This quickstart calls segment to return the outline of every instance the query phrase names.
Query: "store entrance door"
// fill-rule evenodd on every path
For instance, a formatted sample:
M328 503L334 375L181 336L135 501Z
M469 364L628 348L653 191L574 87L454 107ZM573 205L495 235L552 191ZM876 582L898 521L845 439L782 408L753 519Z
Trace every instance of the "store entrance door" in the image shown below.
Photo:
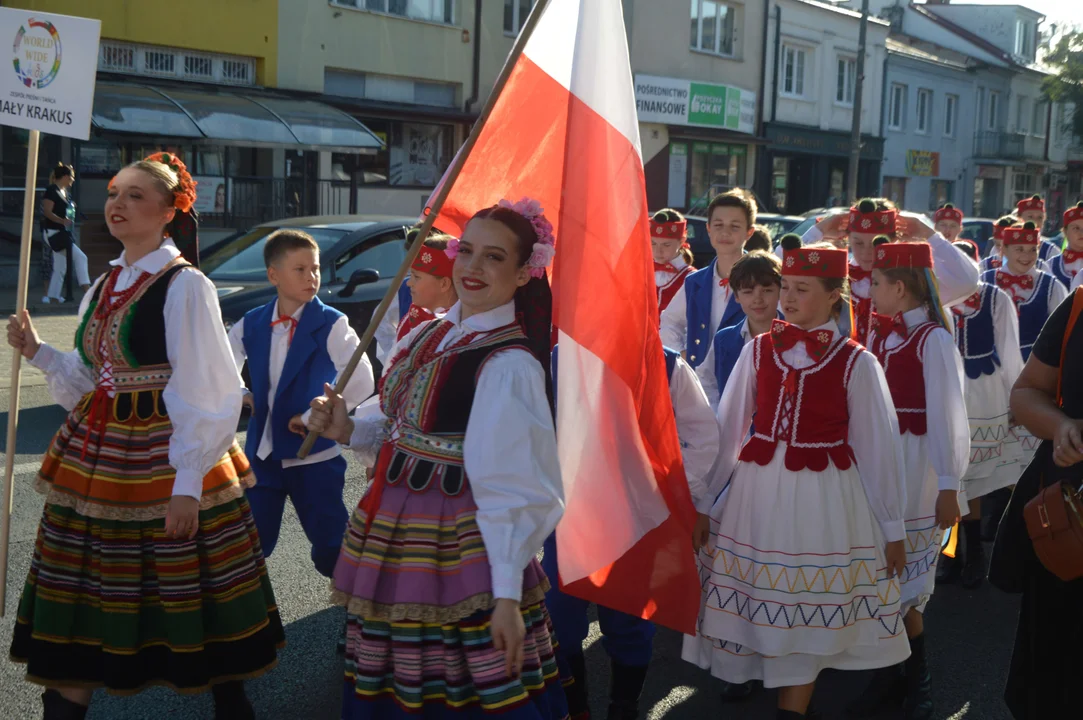
M286 217L295 217L318 214L317 180L318 168L318 156L317 152L287 150L285 158L285 171L284 194Z

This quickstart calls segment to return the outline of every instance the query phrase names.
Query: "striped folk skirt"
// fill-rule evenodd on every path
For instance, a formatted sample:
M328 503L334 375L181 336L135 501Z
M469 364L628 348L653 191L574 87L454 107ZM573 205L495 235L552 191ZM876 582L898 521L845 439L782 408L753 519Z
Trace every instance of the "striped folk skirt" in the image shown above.
M13 661L26 664L27 680L47 686L102 687L115 694L130 694L152 685L165 685L183 693L200 692L219 682L257 676L274 667L284 634L260 548L258 536L243 490L254 481L247 460L235 443L204 479L198 532L192 540L165 537L165 516L175 475L167 459L172 428L157 390L118 394L86 442L91 395L76 407L53 439L38 476L38 488L47 494L29 574L19 604L11 651Z
M536 559L525 568L520 612L526 629L522 671L516 678L505 675L504 653L493 646L490 621L495 602L491 592L490 565L476 520L476 509L469 487L453 498L444 494L435 482L418 492L401 482L384 487L370 527L361 504L352 515L334 577L334 599L348 610L343 716L344 720L386 720L390 718L452 718L466 720L496 715L515 720L562 720L568 713L555 659L556 641L543 597L549 583ZM375 472L386 472L386 456Z

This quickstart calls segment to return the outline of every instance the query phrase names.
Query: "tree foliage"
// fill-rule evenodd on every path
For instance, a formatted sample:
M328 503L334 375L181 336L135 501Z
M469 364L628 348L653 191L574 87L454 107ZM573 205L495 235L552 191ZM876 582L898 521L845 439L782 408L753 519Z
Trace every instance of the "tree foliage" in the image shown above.
M1043 60L1044 64L1055 70L1057 74L1049 77L1043 82L1043 92L1049 100L1065 104L1071 104L1073 107L1068 129L1077 137L1083 137L1083 30L1073 29L1057 35L1047 43Z

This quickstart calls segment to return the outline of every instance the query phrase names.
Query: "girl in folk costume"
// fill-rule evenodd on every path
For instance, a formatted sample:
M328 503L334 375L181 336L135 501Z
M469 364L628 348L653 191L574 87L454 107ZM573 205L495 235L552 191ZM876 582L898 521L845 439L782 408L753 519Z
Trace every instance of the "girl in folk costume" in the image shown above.
M1038 228L1031 221L1021 225L1017 224L1003 232L1003 241L1005 262L1001 269L987 271L981 276L984 282L996 285L1012 297L1018 316L1021 357L1024 363L1029 356L1031 349L1048 317L1067 296L1068 290L1050 274L1038 268L1040 239ZM1039 442L1022 427L1015 427L1013 431L1021 444L1020 464L1027 465Z
M955 243L963 229L963 212L950 203L946 203L936 210L933 217L935 230L941 234L949 243Z
M660 335L664 346L682 350L682 355L693 369L698 368L704 361L715 333L722 328L737 324L743 319L743 313L729 286L729 274L734 264L743 255L743 244L753 235L756 216L756 203L752 196L739 188L713 198L707 209L708 236L717 256L708 266L690 274L661 317Z
M683 285L685 280L694 270L692 263L692 253L687 240L687 223L683 215L672 209L663 209L654 214L650 221L652 252L654 259L654 271L659 303L659 313L663 312Z
M746 344L722 395L717 414L723 420L719 457L705 501L697 502L696 544L707 527L718 523L707 552L714 558L704 577L704 606L697 638L686 638L683 657L732 683L761 678L767 687L780 687L778 719L804 717L819 673L825 668L868 669L899 664L909 653L900 612L899 576L906 564L904 522L905 482L896 415L882 369L874 356L838 332L838 315L845 306L848 253L825 244L802 248L796 237L784 239L781 305L787 321L775 321L771 331ZM710 506L728 480L727 492ZM754 414L757 418L753 434L748 433Z
M952 307L955 323L955 340L965 371L964 391L970 430L970 460L962 485L960 498L968 503L969 513L962 518L961 529L965 543L963 560L941 556L937 569L936 583L949 583L959 579L967 589L980 586L985 574L985 561L981 528L981 497L1013 484L1019 473L1019 443L1011 431L1009 407L1010 391L1023 366L1019 345L1018 319L1011 296L992 284L983 281L975 294ZM976 262L978 256L976 245L964 240L955 244Z
M344 402L328 387L326 397L314 400L309 427L368 455L378 450L374 480L351 518L334 578L335 598L348 609L343 719L424 717L560 719L568 713L556 666L550 621L543 597L549 585L535 556L563 513L563 495L548 385L551 297L545 271L553 256L553 230L535 201L524 200L483 209L468 222L461 241L450 241L448 252L454 255L453 277L459 300L444 317L421 324L396 344L380 390L382 415L355 421L347 416Z
M254 482L248 463L233 439L241 409L241 380L231 355L213 284L186 263L163 231L176 214L189 211L195 198L194 183L177 157L164 152L124 168L110 183L104 215L110 231L124 246L123 254L83 298L74 351L66 354L40 342L27 314L9 322L8 341L45 373L54 398L71 411L46 453L37 481L47 498L13 636L11 658L27 665L27 678L48 688L43 696L45 718L82 718L96 686L118 694L133 694L150 685L167 685L183 693L213 690L217 718L254 718L240 680L271 670L284 635L243 487Z
M453 262L446 252L449 243L454 238L441 234L433 234L425 240L423 249L412 264L410 273L406 281L412 301L408 311L398 324L396 340L400 340L421 323L432 320L445 313L458 300L452 277Z
M1019 222L1026 223L1031 221L1040 233L1047 219L1045 203L1042 197L1036 194L1030 198L1022 200L1017 203L1015 214ZM1061 254L1061 248L1055 243L1040 235L1041 241L1039 247L1039 259L1048 264L1057 256Z
M867 343L873 305L870 295L871 274L874 257L873 241L879 235L886 235L894 240L926 242L932 247L935 273L944 303L949 304L972 294L978 280L978 273L973 264L939 233L917 217L900 215L892 202L882 198L869 198L859 201L851 210L849 216L836 215L825 218L807 231L802 240L806 243L817 242L822 238L833 240L846 235L852 259L849 268L850 289L854 327L851 335L860 343ZM851 332L847 325L843 331Z
M1074 206L1066 210L1063 214L1063 231L1067 244L1064 252L1048 263L1048 271L1062 283L1071 289L1078 287L1083 281L1083 276L1079 272L1083 267L1083 202L1079 202Z
M410 308L414 305L409 283L409 277L400 286L388 309L377 328L374 337L377 346L375 354L381 365L385 365L388 361L391 350L398 338L400 325L408 317ZM420 223L406 231L405 249L408 251L420 233ZM449 237L435 227L430 232L429 239Z
M1003 238L1006 231L1018 222L1014 216L1008 215L1000 218L994 223L991 241L993 245L988 255L979 261L979 270L983 273L989 270L999 270L1005 263L1004 255ZM1038 269L1048 271L1047 263L1039 258L1037 265Z
M926 663L923 611L932 592L943 531L952 527L959 519L958 489L969 460L970 444L963 385L963 367L933 278L931 248L925 243L889 243L887 237L876 239L871 291L878 313L873 316L869 349L880 360L895 404L906 472L906 529L907 563L902 576L901 601L911 654L904 664L878 669L868 688L850 709L857 716L872 716L895 704L903 704L907 720L932 720L933 710L929 671Z

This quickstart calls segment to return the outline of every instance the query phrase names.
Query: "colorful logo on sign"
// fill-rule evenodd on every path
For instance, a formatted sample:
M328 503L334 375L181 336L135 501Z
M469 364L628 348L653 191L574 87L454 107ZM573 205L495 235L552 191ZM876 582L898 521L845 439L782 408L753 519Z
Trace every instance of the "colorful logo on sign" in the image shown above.
M13 67L22 84L28 88L40 90L49 85L57 76L60 69L62 56L60 36L56 28L51 22L31 19L25 25L20 27L15 37L13 47Z
M939 176L939 152L915 150L908 150L906 158L908 175L923 176L935 177Z
M727 127L727 90L725 86L703 84L692 82L690 86L690 99L688 117L690 123L704 125L720 127Z

